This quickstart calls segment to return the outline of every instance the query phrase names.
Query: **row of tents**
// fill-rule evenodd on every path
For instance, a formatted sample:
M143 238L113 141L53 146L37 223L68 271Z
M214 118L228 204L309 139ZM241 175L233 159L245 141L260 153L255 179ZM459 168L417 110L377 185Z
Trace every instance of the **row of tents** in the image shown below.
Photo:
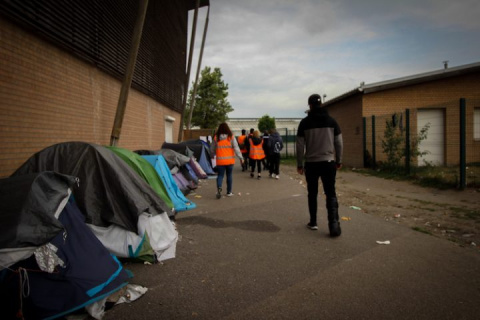
M53 145L33 155L8 178L0 179L0 309L6 318L43 319L55 319L84 308L96 319L102 318L106 299L114 293L127 289L133 275L123 267L120 259L146 261L153 263L175 257L178 235L174 221L179 212L195 209L196 205L185 196L198 186L199 180L215 175L207 145L200 140L176 144L165 144L158 151L140 150L134 152L116 147L108 147L82 142L69 142Z

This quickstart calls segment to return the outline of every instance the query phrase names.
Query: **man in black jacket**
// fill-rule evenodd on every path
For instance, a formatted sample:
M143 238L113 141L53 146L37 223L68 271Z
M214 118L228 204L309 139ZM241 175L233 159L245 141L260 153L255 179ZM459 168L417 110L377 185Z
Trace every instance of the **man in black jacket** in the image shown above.
M329 116L326 110L321 107L322 104L320 95L314 94L309 97L308 102L310 109L308 114L299 124L296 140L297 172L301 175L305 173L308 193L308 204L310 216L310 221L306 226L313 230L318 230L317 221L317 209L318 181L321 177L324 192L326 196L326 205L328 216L328 221L330 236L335 237L340 235L341 231L338 213L338 203L335 188L336 171L341 168L342 164L343 141L340 128L335 119Z

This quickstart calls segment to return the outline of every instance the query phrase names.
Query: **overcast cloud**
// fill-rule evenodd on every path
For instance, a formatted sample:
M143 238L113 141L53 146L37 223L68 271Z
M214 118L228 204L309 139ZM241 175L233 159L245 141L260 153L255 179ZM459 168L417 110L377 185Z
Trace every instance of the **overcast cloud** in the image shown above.
M436 70L443 68L442 61L449 60L449 66L453 67L480 61L480 1L476 0L367 0L363 1L345 0L210 0L210 18L202 66L219 67L223 74L223 79L229 86L229 101L234 109L229 118L270 116L276 118L304 116L308 96L312 93L327 94L327 101L359 86L360 82L371 83ZM190 78L194 81L207 9L203 8L199 12L193 67Z

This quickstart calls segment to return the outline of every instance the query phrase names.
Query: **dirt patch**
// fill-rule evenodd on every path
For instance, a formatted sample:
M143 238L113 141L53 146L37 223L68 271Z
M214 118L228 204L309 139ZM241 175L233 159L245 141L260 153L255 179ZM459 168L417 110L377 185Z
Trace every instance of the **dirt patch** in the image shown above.
M463 191L449 190L441 190L421 187L408 182L396 181L370 176L350 170L340 170L337 175L337 194L340 204L365 213L383 218L388 222L406 225L417 231L451 241L463 247L480 251L480 190L468 189ZM282 165L281 171L306 186L305 177L298 175L294 166ZM348 215L340 213L341 218L348 219Z

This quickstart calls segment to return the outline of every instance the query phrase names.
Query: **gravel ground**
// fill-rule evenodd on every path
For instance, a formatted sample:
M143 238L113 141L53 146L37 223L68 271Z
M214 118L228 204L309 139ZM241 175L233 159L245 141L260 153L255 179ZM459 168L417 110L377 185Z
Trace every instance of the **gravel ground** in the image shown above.
M442 190L420 187L409 182L389 180L377 177L370 176L350 170L341 169L337 175L337 193L340 205L354 208L364 213L376 216L392 223L404 224L418 231L454 242L463 247L480 251L480 191L473 189L467 189L463 191L451 190ZM281 175L286 175L302 184L306 187L305 178L296 172L296 167L289 165L281 165ZM349 217L345 216L340 215L344 221L348 221Z

